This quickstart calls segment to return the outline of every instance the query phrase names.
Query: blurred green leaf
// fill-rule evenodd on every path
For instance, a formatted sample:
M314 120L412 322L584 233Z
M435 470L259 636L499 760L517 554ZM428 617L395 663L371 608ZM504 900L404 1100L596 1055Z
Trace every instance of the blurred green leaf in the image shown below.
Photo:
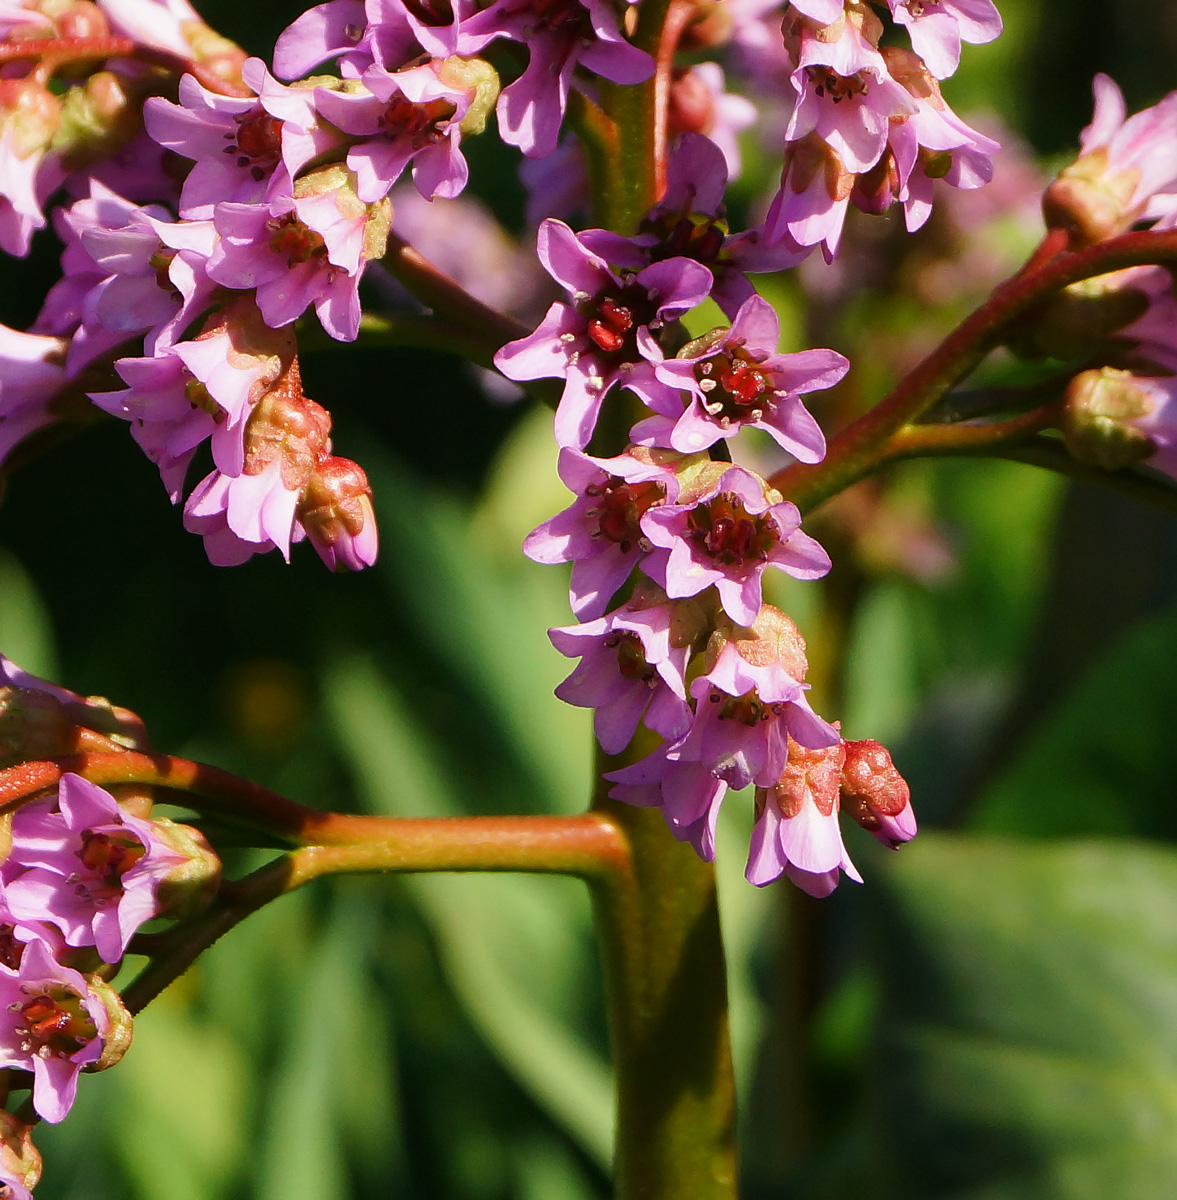
M1083 843L1052 846L924 835L891 869L874 934L881 964L882 992L874 1026L877 1054L873 1099L878 1140L869 1157L873 1195L918 1200L1169 1200L1177 1184L1177 853L1132 843Z
M1177 608L1156 617L1117 641L981 798L970 823L977 829L1051 835L1086 833L1146 833L1171 837L1177 834L1177 811L1170 801L1173 794L1172 715L1177 708Z
M584 886L577 881L532 877L497 877L476 875L408 876L402 881L433 932L448 980L467 1013L506 1067L601 1165L610 1162L612 1140L612 1091L609 1071L602 1059L566 1021L582 994L590 910ZM395 815L446 815L464 811L435 765L442 757L430 753L429 740L391 686L360 658L339 662L327 677L325 689L342 750L355 773L359 792L373 811Z
M57 663L52 631L43 603L31 578L14 555L0 548L0 652L31 673L52 680L57 680Z

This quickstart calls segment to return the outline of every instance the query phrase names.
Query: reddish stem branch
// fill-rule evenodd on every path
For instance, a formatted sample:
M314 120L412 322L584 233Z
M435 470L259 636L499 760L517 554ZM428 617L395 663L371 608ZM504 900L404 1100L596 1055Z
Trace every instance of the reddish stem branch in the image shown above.
M941 425L907 425L890 438L885 447L885 461L922 456L984 453L1011 445L1045 429L1057 426L1059 415L1058 403L1052 403L1005 421Z
M665 193L667 182L668 127L674 61L679 43L685 30L695 16L695 6L688 0L671 0L662 29L655 56L656 66L654 89L654 183L656 196L660 197Z
M29 61L37 63L51 73L67 64L103 61L114 58L126 58L160 67L177 74L191 73L206 89L224 95L242 97L252 96L253 92L243 83L225 77L202 64L165 49L143 45L131 38L109 35L80 38L39 38L0 43L0 64Z
M526 817L383 818L326 812L305 806L223 770L183 759L130 752L85 754L26 764L0 772L0 814L12 810L57 783L65 772L74 772L97 784L135 783L165 787L183 792L194 810L259 828L327 856L337 871L387 871L488 870L570 874L591 879L626 868L629 853L613 821L599 814Z
M1177 232L1146 231L1126 234L1079 251L1058 253L1052 249L1058 240L1049 237L1019 274L999 286L985 303L973 312L898 384L886 398L831 440L825 459L817 465L795 464L775 474L769 482L806 511L874 470L886 453L887 440L905 425L913 422L963 377L970 373L997 344L1011 323L1053 293L1076 282L1131 266L1177 262Z

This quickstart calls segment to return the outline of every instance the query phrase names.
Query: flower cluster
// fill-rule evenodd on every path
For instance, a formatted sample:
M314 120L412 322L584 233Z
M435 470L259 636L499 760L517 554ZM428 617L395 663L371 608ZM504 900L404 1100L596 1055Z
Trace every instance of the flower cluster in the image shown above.
M798 0L785 6L741 1L735 7L733 38L753 94L774 101L779 118L771 135L785 148L781 182L765 223L768 240L822 247L828 260L836 254L848 205L881 214L894 203L902 204L908 230L919 228L930 214L935 179L957 188L977 188L992 178L992 154L1000 147L962 121L945 102L940 86L958 67L962 42L983 43L1000 34L1002 22L991 0ZM910 48L882 40L888 24L902 27L911 40Z
M79 1073L115 1066L131 1042L131 1018L109 980L138 930L154 918L191 916L209 901L219 878L219 861L197 830L151 815L149 798L137 791L120 799L78 775L65 773L54 787L33 796L12 814L0 874L0 1066L11 1072L12 1086L30 1088L36 1117L52 1122L62 1121L74 1102ZM31 676L0 655L0 766L87 749L116 750L142 744L142 731L134 715L99 700L88 700ZM41 1170L25 1124L6 1112L0 1114L0 1184L6 1196L27 1197Z
M572 563L570 602L581 624L550 631L557 650L582 661L556 693L570 703L595 709L595 730L605 753L623 752L643 724L663 740L647 757L610 775L617 800L660 808L674 834L710 860L719 805L728 788L780 789L806 756L844 750L840 732L812 712L805 698L805 646L792 620L762 599L762 575L771 567L800 579L817 579L831 567L825 551L800 528L800 512L752 470L732 463L726 447L745 428L761 429L797 461L815 463L825 455L825 437L801 398L839 382L850 364L831 349L780 354L777 314L754 292L745 272L775 257L755 236L730 234L721 215L727 168L719 148L699 134L682 137L671 159L667 192L631 238L591 229L578 234L552 218L539 231L540 259L569 297L553 304L534 333L501 349L496 364L510 379L563 378L565 388L554 420L561 478L577 499L531 533L523 548L536 561ZM834 792L796 790L796 803L761 802L749 879L763 884L785 872L816 895L830 891L841 868L853 873L837 832L838 772L834 770ZM623 452L606 458L591 453L607 397L617 411L629 393L638 409ZM709 295L729 314L731 324L685 341L678 319ZM808 796L822 819L835 818L827 840L839 853L809 853L808 823ZM915 827L905 800L878 829L892 842L910 837Z

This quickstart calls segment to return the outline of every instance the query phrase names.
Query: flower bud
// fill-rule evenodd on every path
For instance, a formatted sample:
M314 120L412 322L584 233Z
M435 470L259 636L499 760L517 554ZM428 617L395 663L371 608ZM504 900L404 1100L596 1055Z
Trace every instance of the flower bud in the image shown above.
M221 875L221 861L203 834L195 828L163 818L155 818L152 822L155 834L170 849L186 860L163 876L157 887L156 898L161 908L159 915L177 920L183 920L198 915L209 905L219 886Z
M1135 322L1149 309L1150 297L1142 288L1124 285L1122 273L1116 272L1072 285L1051 297L1024 318L1007 342L1010 349L1020 357L1028 359L1088 356L1102 348L1110 350L1110 343L1116 333Z
M40 1179L42 1168L41 1158L32 1141L32 1128L9 1111L0 1109L0 1185L15 1186L31 1191Z
M60 701L46 691L7 686L0 688L0 769L24 762L53 758L72 752L75 726Z
M56 34L62 38L91 38L108 36L111 30L105 16L100 8L89 0L75 0L59 15L55 17Z
M335 202L340 214L348 220L364 220L362 256L365 260L379 259L385 252L392 221L392 209L387 197L369 205L360 200L356 192L355 175L342 164L332 163L300 176L294 186L295 199L304 199L334 193ZM321 239L321 234L305 231L313 237Z
M1073 378L1067 388L1062 431L1068 450L1076 460L1087 465L1112 470L1129 466L1150 456L1156 447L1149 435L1132 422L1151 415L1156 407L1156 397L1129 372L1105 367L1081 372Z
M103 1034L102 1052L98 1060L84 1069L90 1072L101 1071L117 1065L131 1044L133 1037L133 1020L117 992L99 975L87 975L85 979L91 996L99 1001L109 1021L109 1027Z
M33 79L8 80L0 80L0 135L9 136L12 152L20 159L48 149L60 124L62 104L47 88Z
M866 740L845 742L845 758L841 776L842 809L886 846L893 848L915 836L917 826L910 804L910 787L893 765L889 752L878 741Z
M378 546L377 528L371 501L371 490L364 472L357 464L345 458L329 457L319 462L302 493L297 511L298 518L323 561L332 571L359 570L375 562Z
M81 170L111 155L130 139L141 128L140 101L128 95L122 79L111 71L99 71L89 77L84 84L69 88L62 103L60 124L53 140L53 148L60 152L70 170Z
M735 24L726 0L693 0L693 14L684 31L680 44L681 49L690 51L709 50L725 44L730 40Z
M1062 171L1056 180L1049 185L1043 196L1043 212L1047 227L1067 230L1076 246L1091 245L1125 231L1137 216L1133 202L1140 176L1138 169L1110 170L1108 149L1102 147L1083 156Z

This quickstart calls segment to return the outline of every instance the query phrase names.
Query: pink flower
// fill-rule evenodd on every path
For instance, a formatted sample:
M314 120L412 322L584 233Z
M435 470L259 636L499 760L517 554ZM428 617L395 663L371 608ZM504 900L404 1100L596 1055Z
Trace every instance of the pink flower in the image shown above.
M914 50L924 60L932 74L939 79L946 79L956 71L960 59L961 41L980 45L996 39L1003 29L1001 17L991 0L887 0L894 20L907 28Z
M632 385L641 380L656 387L648 350L642 349L665 324L683 315L706 297L713 283L710 270L686 258L671 258L636 272L614 273L604 259L561 222L549 219L539 228L537 253L548 272L570 293L573 303L554 303L534 333L504 346L495 356L495 364L506 377L519 381L548 377L565 377L565 386L554 424L558 444L583 450L591 438L603 398L616 384Z
M61 101L34 79L0 79L0 249L17 256L27 255L33 232L45 227L46 220L42 207L49 196L64 180L67 173L57 156L48 154L60 121Z
M73 1105L79 1071L101 1059L106 1038L111 1029L111 1018L102 999L79 972L55 962L43 942L33 941L28 946L18 971L0 968L0 1065L33 1072L33 1106L42 1118L53 1123L61 1121Z
M743 303L730 329L718 329L688 344L676 357L655 365L655 377L688 396L685 410L680 402L652 405L660 414L636 425L631 435L638 444L668 445L681 453L695 453L737 433L744 425L764 429L787 451L802 462L818 462L825 454L825 440L820 427L799 399L802 394L832 386L844 376L850 364L843 356L831 350L816 349L788 355L778 354L779 320L770 303L755 295Z
M117 964L138 927L162 911L155 894L161 879L185 859L157 836L151 823L124 812L108 792L74 774L63 775L55 798L26 805L13 818L13 849L3 868L4 892L9 909L19 919L48 921L59 928L69 946L95 946L101 959ZM22 957L22 970L35 945L30 943Z
M64 360L68 342L63 338L20 332L0 324L0 462L4 461L18 443L56 419L51 403L66 383Z
M843 845L838 819L840 778L845 752L841 743L818 749L808 749L790 740L786 764L778 782L756 790L756 818L745 877L760 887L786 874L803 891L822 898L834 890L842 872L856 882L863 882Z
M671 741L686 732L691 714L686 697L685 676L691 645L676 646L671 642L676 606L667 603L643 604L639 600L583 625L549 629L549 637L557 650L567 657L581 657L580 665L555 689L557 697L574 706L594 708L594 731L604 751L610 754L620 753L630 741L644 717L646 726Z
M635 84L649 78L654 73L654 61L647 53L629 44L622 35L615 10L608 0L556 0L539 6L531 0L499 0L475 15L464 26L470 33L486 40L502 36L525 44L531 57L523 74L503 91L498 102L499 129L504 141L519 147L528 157L543 157L555 150L574 71L578 66L619 84Z
M671 599L693 596L714 585L726 613L738 625L751 626L761 609L761 576L769 565L801 579L817 579L828 571L831 563L823 548L800 530L800 516L794 504L771 498L762 479L742 467L713 464L710 487L700 481L697 494L679 503L651 508L640 520L641 530L659 552L649 555L641 564L643 571L663 587Z
M1154 217L1171 217L1177 210L1177 92L1170 93L1156 104L1127 118L1123 93L1109 77L1100 73L1094 78L1095 108L1092 123L1081 134L1081 155L1049 186L1042 202L1048 226L1066 228L1081 242L1089 244L1127 230L1138 220Z
M602 616L611 598L643 556L653 549L641 531L640 522L644 512L678 494L678 485L671 465L650 454L624 454L611 459L597 459L567 447L560 451L558 467L562 481L579 497L571 506L530 533L523 543L524 554L540 563L573 562L569 598L575 615L584 621Z

